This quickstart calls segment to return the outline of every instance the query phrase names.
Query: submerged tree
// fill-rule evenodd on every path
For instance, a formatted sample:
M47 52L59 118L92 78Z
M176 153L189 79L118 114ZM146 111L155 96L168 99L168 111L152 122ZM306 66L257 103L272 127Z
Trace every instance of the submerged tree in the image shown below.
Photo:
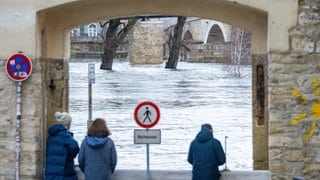
M165 68L171 68L176 69L177 64L179 59L180 50L182 43L182 39L183 29L186 19L186 17L184 16L178 16L177 24L175 26L174 30L174 34L173 38L171 34L170 33L169 42L169 57L167 62Z
M104 45L102 57L102 62L100 68L100 69L111 70L112 70L112 66L114 58L116 51L119 46L123 42L129 31L134 26L138 19L138 17L131 17L133 18L128 18L128 22L125 24L121 22L121 19L112 19L104 23L100 23L100 26L103 27L108 24L108 27L105 36L104 41ZM120 25L123 25L123 28L119 29Z
M242 29L234 27L232 27L231 30L231 42L228 48L225 49L225 53L227 58L228 56L231 66L232 64L232 68L231 70L233 75L237 77L241 77L241 65L246 64L247 64L250 58L250 52L251 42L250 33Z

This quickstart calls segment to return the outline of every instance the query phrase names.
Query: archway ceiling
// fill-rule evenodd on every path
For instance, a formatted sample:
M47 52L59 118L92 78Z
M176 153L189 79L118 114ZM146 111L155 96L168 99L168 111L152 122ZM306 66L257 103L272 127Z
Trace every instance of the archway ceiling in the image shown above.
M102 20L121 17L127 17L143 15L147 14L180 16L197 17L216 20L239 27L251 32L252 36L252 52L267 52L267 47L268 17L266 12L236 3L224 0L142 0L79 0L46 9L37 12L41 26L48 30L48 35L56 39L54 33L61 32L72 28L92 22ZM49 44L48 48L57 46L54 43L51 47ZM63 50L59 50L60 55Z
M267 17L267 13L263 11L236 3L224 0L196 0L198 1L190 0L134 0L136 1L128 0L83 0L79 1L76 1L50 8L40 11L40 14L44 13L47 18L54 20L59 24L62 24L67 27L72 27L91 22L113 18L146 15L167 15L178 16L199 17L201 18L212 19L237 26L250 31L250 27L249 24L259 24L262 22L266 23ZM56 18L61 16L64 18Z

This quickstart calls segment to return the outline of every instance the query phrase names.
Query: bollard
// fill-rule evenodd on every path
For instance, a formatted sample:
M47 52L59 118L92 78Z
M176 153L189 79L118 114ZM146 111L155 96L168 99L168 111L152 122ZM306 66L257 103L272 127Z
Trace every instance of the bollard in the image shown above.
M301 176L295 176L294 175L293 180L306 180L306 178Z

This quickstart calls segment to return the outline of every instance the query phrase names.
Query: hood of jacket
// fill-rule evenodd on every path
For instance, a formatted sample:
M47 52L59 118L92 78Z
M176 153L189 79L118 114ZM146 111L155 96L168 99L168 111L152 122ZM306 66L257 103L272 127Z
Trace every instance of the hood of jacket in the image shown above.
M49 135L53 136L54 135L58 134L60 132L64 131L68 131L68 128L61 124L55 124L51 126L48 130Z
M206 142L213 138L213 136L212 132L209 131L205 129L202 129L197 135L195 140L200 143Z
M94 148L99 148L103 146L104 146L105 142L106 143L108 139L108 137L102 137L90 136L86 136L86 143L90 146Z

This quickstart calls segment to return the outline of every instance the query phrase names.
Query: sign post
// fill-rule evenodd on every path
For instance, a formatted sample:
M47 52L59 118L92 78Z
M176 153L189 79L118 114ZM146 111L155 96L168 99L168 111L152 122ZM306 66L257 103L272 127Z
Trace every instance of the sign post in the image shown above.
M150 180L149 153L149 144L160 144L161 142L161 132L158 128L158 130L152 130L148 129L151 128L155 126L159 121L160 117L160 111L157 105L152 102L148 101L146 101L137 105L134 112L134 118L136 122L140 127L145 128L147 129L145 130L135 130L134 133L134 140L135 144L146 144L146 159L147 167L146 180Z
M16 158L15 162L16 174L16 180L19 180L20 162L20 134L21 130L20 126L21 120L21 107L22 85L22 81L26 80L31 74L32 70L32 62L30 58L22 52L19 52L12 55L7 59L5 67L6 71L7 74L10 79L17 82L16 106L17 111L16 114Z
M88 97L89 101L88 104L89 108L88 106L89 111L88 114L87 129L88 129L92 121L92 84L96 83L95 82L95 64L88 64L88 87L89 85L88 90Z

